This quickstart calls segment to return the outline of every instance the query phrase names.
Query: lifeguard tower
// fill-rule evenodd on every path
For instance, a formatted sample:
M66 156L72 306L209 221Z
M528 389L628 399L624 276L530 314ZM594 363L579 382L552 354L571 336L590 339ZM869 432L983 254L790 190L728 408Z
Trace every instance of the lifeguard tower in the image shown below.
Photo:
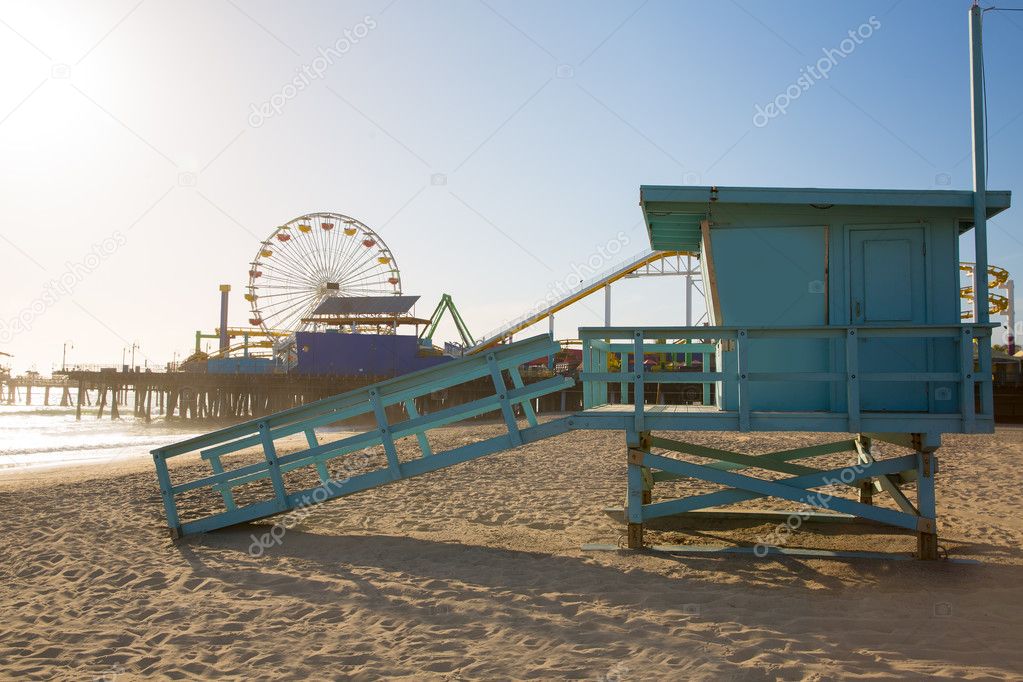
M652 248L694 251L701 258L711 322L707 327L583 328L585 410L574 418L574 427L625 429L629 448L629 547L641 547L644 521L769 496L866 518L918 532L921 557L937 554L934 503L935 454L943 433L992 433L990 323L960 324L958 237L974 227L973 192L658 186L641 188L641 204ZM753 457L650 435L650 431L844 432L855 438ZM713 398L700 405L653 405L646 383L690 382L695 379L714 385ZM715 354L714 372L647 372L641 359L652 353L677 353L679 348ZM682 476L734 487L729 491L651 503L653 484ZM853 453L855 465L824 471L793 462L845 451ZM859 501L820 497L810 489L829 483L859 487ZM876 462L871 449L872 439L909 447L914 454ZM985 215L989 218L1010 206L1008 192L986 192ZM693 464L653 453L654 447L712 459L712 464ZM735 472L746 467L789 474L792 478L766 481ZM875 491L891 494L900 511L873 506ZM913 482L916 488L916 503L907 498L901 486ZM619 371L607 371L615 355Z
M992 432L991 325L987 306L978 305L976 322L960 321L959 243L972 230L976 272L988 272L986 220L1009 207L1009 192L986 191L979 6L971 8L974 169L974 191L938 191L642 186L639 200L653 249L699 255L711 319L709 326L582 327L584 409L541 423L533 399L576 385L572 378L556 376L526 385L519 369L523 363L561 350L548 334L482 349L476 354L152 451L171 533L178 537L284 513L580 429L618 430L625 433L628 548L644 547L644 525L656 519L768 497L886 524L917 533L919 558L934 559L938 554L934 480L942 434ZM786 432L847 434L835 440L754 456L687 442L684 434L695 431ZM426 437L431 429L487 414L501 415L507 432L438 453ZM492 382L492 393L424 415L422 397L481 377ZM656 484L685 476L726 487L721 490L679 498L655 499ZM703 384L702 404L660 404L652 384ZM209 476L173 482L167 460L197 451L210 468ZM333 468L354 453L376 445L385 453L376 466L339 477ZM650 354L704 356L702 366L653 371L643 361ZM373 421L353 435L325 443L316 429L357 417ZM303 433L309 447L278 456L276 440ZM908 448L907 454L881 459L871 446L877 440ZM810 467L806 460L848 452L842 466ZM234 457L255 446L263 452L257 461ZM182 506L189 519L179 517L178 497L199 495ZM398 448L399 439L414 436L417 449ZM881 492L895 501L887 507L873 503ZM855 489L852 496L835 495L835 486Z

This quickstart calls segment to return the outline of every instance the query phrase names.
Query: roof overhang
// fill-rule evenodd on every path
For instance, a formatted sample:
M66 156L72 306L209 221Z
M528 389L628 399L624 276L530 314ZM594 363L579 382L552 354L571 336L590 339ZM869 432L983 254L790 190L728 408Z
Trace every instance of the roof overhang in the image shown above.
M312 311L312 315L389 315L393 316L407 313L418 300L419 296L333 296L325 299Z
M726 205L763 207L766 212L775 212L786 207L823 210L835 207L877 208L880 217L884 209L913 208L957 212L961 231L972 228L973 192L962 190L903 190L688 186L642 186L640 202L652 248L658 250L699 250L700 224L715 205ZM1010 207L1011 192L988 190L987 195L987 217L993 217Z

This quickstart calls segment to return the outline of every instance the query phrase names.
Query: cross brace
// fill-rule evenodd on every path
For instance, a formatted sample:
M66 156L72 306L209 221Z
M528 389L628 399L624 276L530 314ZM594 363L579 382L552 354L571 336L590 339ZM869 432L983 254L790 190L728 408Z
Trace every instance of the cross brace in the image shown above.
M933 487L934 456L928 451L877 461L870 452L869 439L865 437L759 455L750 455L657 437L640 432L637 439L644 444L715 460L709 464L696 464L652 453L648 448L637 447L636 438L632 439L628 453L629 477L629 504L626 510L629 532L630 547L642 546L642 523L647 520L766 497L775 497L850 515L917 532L920 538L920 554L922 558L935 558L927 555L936 554L936 529L934 516ZM654 482L690 477L729 487L724 490L654 503L639 503L635 492L642 490L645 479L640 473L656 469L647 479ZM874 506L869 498L855 501L813 489L840 484L859 488L860 481L875 482L895 499L901 512ZM856 452L855 464L825 470L791 462L795 460L848 451ZM791 475L777 480L767 480L734 472L745 468L757 468ZM918 506L913 506L898 485L908 480L918 480Z

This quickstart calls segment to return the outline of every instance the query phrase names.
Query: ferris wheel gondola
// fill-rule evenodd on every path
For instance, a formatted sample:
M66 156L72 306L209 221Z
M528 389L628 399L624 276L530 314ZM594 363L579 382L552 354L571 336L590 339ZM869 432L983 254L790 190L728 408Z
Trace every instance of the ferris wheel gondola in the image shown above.
M401 276L394 256L381 237L362 222L339 213L315 213L302 216L276 228L260 245L249 269L249 281L245 298L251 306L250 325L261 327L266 332L294 332L309 329L311 325L305 321L325 299L334 296L380 296L401 294Z

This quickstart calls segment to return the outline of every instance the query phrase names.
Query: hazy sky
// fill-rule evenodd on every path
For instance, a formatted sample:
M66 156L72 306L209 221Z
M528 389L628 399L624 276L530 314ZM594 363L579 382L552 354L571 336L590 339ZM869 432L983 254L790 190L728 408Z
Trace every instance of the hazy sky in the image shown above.
M424 296L416 312L427 316L441 293L451 293L475 334L525 311L606 244L627 239L624 254L646 246L637 200L640 184L688 184L921 188L970 188L967 1L919 0L844 3L731 1L511 2L492 0L333 2L204 1L41 2L0 2L0 149L3 176L0 185L0 350L14 354L13 367L49 372L68 340L70 362L115 364L134 341L151 367L190 352L195 330L216 327L219 283L233 284L231 323L245 324L249 314L241 295L257 244L277 225L304 213L330 210L352 215L379 231L397 257L405 292ZM989 188L1019 190L1023 179L1023 13L988 13L985 26L991 156ZM682 280L631 280L614 291L614 320L619 323L682 323ZM1023 232L1017 207L991 223L991 261L1023 274ZM557 336L574 338L576 325L601 323L603 302L599 296L558 318ZM850 31L870 35L834 60L826 77L805 74L829 51L840 50ZM810 84L776 117L754 116L802 77ZM437 340L456 336L447 324Z

